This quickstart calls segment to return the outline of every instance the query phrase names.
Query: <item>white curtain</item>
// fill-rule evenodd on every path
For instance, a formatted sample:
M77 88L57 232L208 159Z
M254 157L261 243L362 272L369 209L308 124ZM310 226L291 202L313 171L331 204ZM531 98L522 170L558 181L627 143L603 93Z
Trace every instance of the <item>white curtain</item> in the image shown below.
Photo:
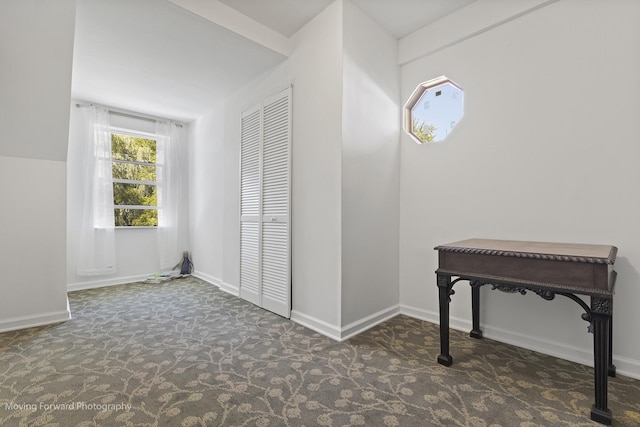
M188 202L186 180L186 149L179 137L176 124L159 120L156 125L156 134L157 138L156 155L157 171L156 175L157 187L158 219L158 238L161 269L171 269L181 261L183 252L188 250L188 230L187 226Z
M114 209L112 176L111 151L111 140L108 110L91 106L83 108L84 119L87 125L85 135L86 144L83 157L84 171L84 200L82 220L82 226L80 234L80 253L78 267L78 274L84 276L116 273L115 254Z

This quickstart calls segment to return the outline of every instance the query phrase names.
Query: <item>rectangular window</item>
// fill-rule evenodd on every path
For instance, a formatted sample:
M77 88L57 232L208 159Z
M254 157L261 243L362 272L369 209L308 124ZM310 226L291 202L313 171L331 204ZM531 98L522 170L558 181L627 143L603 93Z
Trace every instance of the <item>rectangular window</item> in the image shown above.
M156 141L147 136L140 135L132 132L122 133L111 132L112 154L112 167L114 202L115 227L154 227L158 225L157 214L156 156Z

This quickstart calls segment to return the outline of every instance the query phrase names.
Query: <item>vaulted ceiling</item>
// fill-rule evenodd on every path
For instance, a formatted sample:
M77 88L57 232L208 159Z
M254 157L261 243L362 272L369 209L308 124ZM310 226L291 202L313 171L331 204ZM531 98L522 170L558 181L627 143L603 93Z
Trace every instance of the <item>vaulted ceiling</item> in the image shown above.
M185 121L189 121L202 115L230 94L286 58L287 39L335 0L84 0L77 3L72 90L73 98ZM470 0L353 0L354 4L398 39L474 1ZM262 31L251 38L237 29L255 27Z

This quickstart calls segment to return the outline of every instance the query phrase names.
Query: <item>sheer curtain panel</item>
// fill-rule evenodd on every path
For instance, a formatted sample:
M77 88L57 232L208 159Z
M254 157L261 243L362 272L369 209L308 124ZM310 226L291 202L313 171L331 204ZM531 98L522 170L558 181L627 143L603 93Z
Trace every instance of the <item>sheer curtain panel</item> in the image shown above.
M156 125L157 147L157 155L156 159L157 169L156 175L157 185L158 220L158 241L161 269L172 269L182 258L182 252L188 250L188 231L186 221L188 213L188 202L186 184L186 148L179 137L178 131L174 122L158 121Z
M78 271L78 275L101 275L116 273L114 211L111 154L111 136L108 110L92 106L81 109L86 125L85 140L87 141L83 155L84 173L84 198Z

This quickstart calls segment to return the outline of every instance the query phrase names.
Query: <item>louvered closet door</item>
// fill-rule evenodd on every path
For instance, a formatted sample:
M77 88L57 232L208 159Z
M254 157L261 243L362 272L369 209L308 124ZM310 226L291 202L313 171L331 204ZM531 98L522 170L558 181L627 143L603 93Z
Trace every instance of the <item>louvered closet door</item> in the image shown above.
M290 314L291 300L290 221L291 121L291 88L281 92L264 100L261 106L250 109L242 114L241 185L241 265L240 296L264 308L288 318Z
M261 179L261 108L257 106L242 114L241 123L241 202L240 211L241 215L240 222L240 296L245 299L260 306L260 240L261 226L260 215L261 209L260 205Z
M290 234L290 161L291 117L290 104L291 88L265 100L263 111L263 148L262 169L263 177L262 200L262 249L261 253L262 279L262 306L267 309L285 317L289 317L291 302Z

